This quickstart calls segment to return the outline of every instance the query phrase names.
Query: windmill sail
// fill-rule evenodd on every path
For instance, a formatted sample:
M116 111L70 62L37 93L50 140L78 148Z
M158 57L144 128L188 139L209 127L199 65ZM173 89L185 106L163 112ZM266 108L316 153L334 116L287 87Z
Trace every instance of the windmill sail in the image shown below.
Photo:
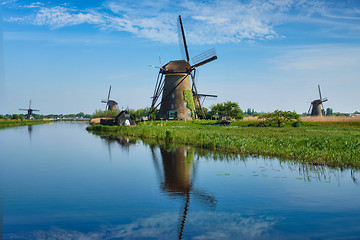
M217 59L217 57L216 53L215 48L212 48L198 55L193 58L192 57L193 67L198 67L215 60Z
M179 15L178 22L178 31L179 43L181 52L183 59L185 59L188 63L190 60L187 44L186 41L185 33L182 22L181 15Z

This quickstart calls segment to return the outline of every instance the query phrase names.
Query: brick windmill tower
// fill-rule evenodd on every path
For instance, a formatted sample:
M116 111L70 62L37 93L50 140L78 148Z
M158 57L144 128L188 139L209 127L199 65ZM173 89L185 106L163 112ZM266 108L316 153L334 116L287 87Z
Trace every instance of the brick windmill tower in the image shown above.
M217 59L215 49L211 49L193 58L191 64L183 26L181 16L178 17L178 29L180 45L183 46L185 60L177 60L171 61L161 67L155 67L160 69L158 75L152 99L152 102L149 115L160 106L158 119L181 120L191 120L195 118L195 106L198 105L200 107L203 117L205 117L200 103L200 97L211 97L216 95L198 94L195 82L195 78L196 68ZM190 76L192 80L192 84L190 81Z
M321 98L312 101L309 108L308 113L308 115L315 116L322 116L322 110L324 110L323 103L324 102L328 101L328 99L326 98L322 98L320 87L320 85L318 85L319 97Z

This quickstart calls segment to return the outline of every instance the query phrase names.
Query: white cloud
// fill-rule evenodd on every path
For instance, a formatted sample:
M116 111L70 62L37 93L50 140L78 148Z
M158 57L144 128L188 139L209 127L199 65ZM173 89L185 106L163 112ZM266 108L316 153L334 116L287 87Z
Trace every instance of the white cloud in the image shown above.
M182 14L188 39L194 44L206 44L223 43L272 39L282 37L274 28L286 20L289 15L309 16L315 13L320 13L324 14L325 8L322 1L296 0L251 0L245 3L237 0L224 1L196 2L192 0L180 1L171 1L164 0L160 2L146 1L125 3L121 1L110 1L98 8L81 10L65 6L45 7L39 2L33 3L27 6L34 8L33 14L27 16L9 17L6 21L48 26L52 28L57 28L74 25L91 24L103 30L122 31L133 33L137 36L167 43L177 43L176 19L178 14ZM354 15L349 17L357 19ZM356 14L355 9L352 14Z
M100 16L96 14L90 13L85 13L79 12L75 10L63 7L58 6L51 8L41 7L39 11L37 12L35 16L19 17L14 18L10 16L9 21L16 22L21 22L30 23L36 25L47 25L53 28L56 28L73 25L77 25L85 23L100 25L104 24L104 19Z

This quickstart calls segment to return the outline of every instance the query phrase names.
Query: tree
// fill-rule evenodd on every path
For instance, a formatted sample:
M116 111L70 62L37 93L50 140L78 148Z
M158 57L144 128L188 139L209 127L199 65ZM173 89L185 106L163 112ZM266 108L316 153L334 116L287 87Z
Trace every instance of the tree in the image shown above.
M13 114L12 117L12 119L19 119L19 115L17 114Z
M204 107L201 107L201 109L200 108L200 106L195 106L195 112L197 116L197 117L202 119L203 118L202 111L200 110L202 109L205 115L206 120L207 119L210 119L211 118L211 114L210 114L208 109Z
M265 121L270 123L274 123L279 127L286 122L294 121L295 120L299 120L300 118L299 114L298 114L295 112L287 111L275 110L274 112L270 113L263 114L259 117L266 120Z
M325 112L326 116L332 116L333 114L333 109L329 108L327 108L326 110L326 114Z
M86 115L82 112L80 112L76 114L76 117L82 118Z
M250 108L249 107L246 111L246 114L249 116L253 116L255 114L255 110Z
M242 119L243 117L242 112L238 104L239 103L229 101L227 102L219 103L210 107L212 115L216 115L217 113L220 117L222 114L226 114L226 116L235 119Z

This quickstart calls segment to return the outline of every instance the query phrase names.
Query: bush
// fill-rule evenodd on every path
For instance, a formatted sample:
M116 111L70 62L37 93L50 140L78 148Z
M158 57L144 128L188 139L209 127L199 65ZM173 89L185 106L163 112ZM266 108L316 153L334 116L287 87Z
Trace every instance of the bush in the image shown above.
M296 120L297 120L300 118L299 114L295 113L296 112L287 111L275 110L274 112L270 113L262 114L259 118L265 119L266 122L272 124L270 123L275 123L278 127L282 127L280 126L283 125L287 122L290 122Z
M299 127L304 126L304 123L301 121L296 121L292 123L292 126L295 127Z

